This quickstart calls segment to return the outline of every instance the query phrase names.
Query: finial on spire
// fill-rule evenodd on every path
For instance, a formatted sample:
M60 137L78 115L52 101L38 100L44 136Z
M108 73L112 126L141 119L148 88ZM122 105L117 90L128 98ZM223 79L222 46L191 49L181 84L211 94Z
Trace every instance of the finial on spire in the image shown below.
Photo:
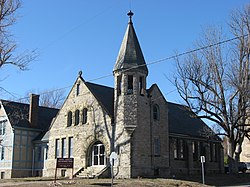
M126 14L128 15L130 19L129 22L132 23L132 17L134 14L131 10Z
M79 71L78 76L79 77L83 76L82 75L82 71Z

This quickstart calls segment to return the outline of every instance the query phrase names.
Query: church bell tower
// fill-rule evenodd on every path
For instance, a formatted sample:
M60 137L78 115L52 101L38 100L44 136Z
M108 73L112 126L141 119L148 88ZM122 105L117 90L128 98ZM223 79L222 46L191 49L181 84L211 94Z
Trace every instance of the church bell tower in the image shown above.
M138 124L138 107L140 107L140 100L146 97L146 79L148 74L148 70L145 62L144 57L137 38L133 25L132 19L133 13L130 11L127 15L129 16L129 20L128 25L120 49L113 72L115 81L115 92L114 99L115 97L114 105L115 117L116 123L123 123L123 126L128 134L131 135L135 129Z
M146 83L148 72L147 66L134 29L132 19L133 14L131 10L128 14L129 18L128 24L113 71L114 79L115 83L114 88L114 150L118 153L121 165L119 167L119 177L125 178L129 178L138 176L142 170L139 170L135 168L140 168L151 159L138 157L138 154L145 155L150 155L150 148L149 121L150 115L148 98L146 90Z

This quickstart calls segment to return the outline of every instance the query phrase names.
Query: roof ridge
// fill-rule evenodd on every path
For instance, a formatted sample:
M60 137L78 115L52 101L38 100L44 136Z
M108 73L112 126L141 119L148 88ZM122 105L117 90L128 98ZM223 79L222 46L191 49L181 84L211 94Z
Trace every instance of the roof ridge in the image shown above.
M2 103L5 102L12 103L25 105L29 105L29 103L25 103L21 102L8 100L0 99L0 100Z
M115 89L112 87L108 86L95 83L91 82L88 82L88 81L84 83L96 85L97 86L104 87L112 89Z
M5 103L4 102L15 104L29 106L30 104L31 103L26 103L15 101L1 99L0 100L3 104L4 106ZM50 107L44 106L39 105L39 108L43 108L52 109L59 110L59 108Z

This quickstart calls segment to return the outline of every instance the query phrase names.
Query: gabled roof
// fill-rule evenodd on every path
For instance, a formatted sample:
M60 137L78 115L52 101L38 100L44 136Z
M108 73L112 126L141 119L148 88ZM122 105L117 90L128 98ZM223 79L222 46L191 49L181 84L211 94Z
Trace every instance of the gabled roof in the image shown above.
M11 126L28 127L30 126L30 124L28 120L29 118L29 105L27 104L15 102L11 101L1 100L2 104L10 122Z
M94 95L102 106L103 106L111 117L113 117L114 113L114 89L110 87L105 86L92 83L89 82L85 82L86 85Z
M36 127L31 125L29 121L29 104L22 103L11 101L1 100L3 106L5 110L12 127L20 127L38 129L44 131L48 130L48 126L49 127L52 120L56 115L58 113L58 109L53 108L43 107L39 106L38 117L38 124Z
M169 117L168 115L169 125L169 132L173 134L175 134L195 137L198 138L207 138L215 140L221 140L214 133L202 120L195 117L195 114L190 111L186 106L174 103L168 102L165 103L168 105L168 111ZM100 85L91 83L90 82L86 82L87 87L88 87L102 105L108 112L113 118L114 112L114 89L110 87ZM155 84L151 86L152 87L146 91L150 94L155 88L159 89L157 85Z
M117 58L116 63L114 67L114 71L124 70L126 69L133 68L138 66L139 67L135 69L137 70L141 70L148 74L148 71L140 45L135 32L131 18L133 14L132 12L128 13L129 16L130 14L130 20L128 24L127 29L122 42L119 53Z
M201 119L197 118L195 114L189 110L186 106L174 103L168 102L167 101L168 107L168 111L169 117L168 115L169 121L169 132L175 134L191 136L199 138L203 138L216 140L220 140L221 139L217 136L215 134Z

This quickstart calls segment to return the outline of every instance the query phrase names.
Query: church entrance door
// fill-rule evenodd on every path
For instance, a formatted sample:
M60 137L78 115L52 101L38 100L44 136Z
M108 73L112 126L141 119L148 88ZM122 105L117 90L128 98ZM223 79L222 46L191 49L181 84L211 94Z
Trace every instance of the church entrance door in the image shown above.
M92 148L92 166L101 166L106 165L105 147L104 146L100 141L99 141L95 143Z

